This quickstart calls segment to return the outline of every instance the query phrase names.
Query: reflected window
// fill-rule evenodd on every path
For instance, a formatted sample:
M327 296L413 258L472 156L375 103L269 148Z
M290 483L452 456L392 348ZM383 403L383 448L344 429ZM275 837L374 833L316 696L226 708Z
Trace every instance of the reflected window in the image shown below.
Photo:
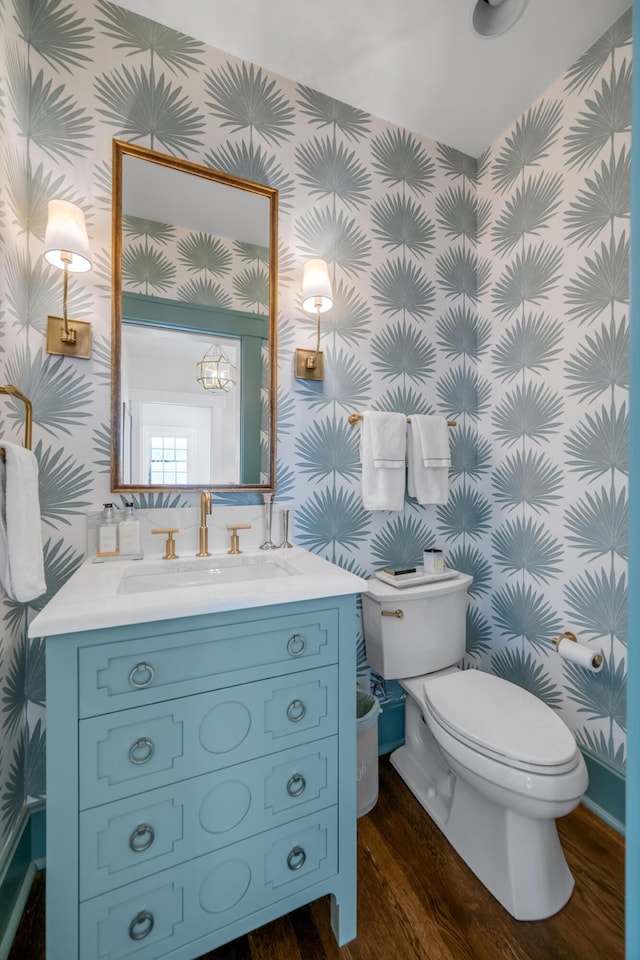
M188 483L189 465L189 446L188 437L163 436L155 434L148 438L148 483L153 484L184 484Z
M123 402L130 413L130 424L123 415L125 430L123 443L130 436L131 456L130 482L164 486L164 482L151 481L150 437L189 437L186 485L238 484L241 474L242 446L238 439L249 432L253 436L252 447L259 451L255 435L259 433L261 407L245 401L244 408L248 411L243 417L244 370L247 366L252 385L250 396L260 401L260 368L250 359L259 360L262 340L256 338L257 348L245 347L242 338L215 337L236 369L236 383L230 391L203 389L197 378L198 363L211 345L211 335L200 332L159 328L150 336L151 327L143 324L124 322L122 339ZM165 484L181 486L179 479L173 484L167 479Z

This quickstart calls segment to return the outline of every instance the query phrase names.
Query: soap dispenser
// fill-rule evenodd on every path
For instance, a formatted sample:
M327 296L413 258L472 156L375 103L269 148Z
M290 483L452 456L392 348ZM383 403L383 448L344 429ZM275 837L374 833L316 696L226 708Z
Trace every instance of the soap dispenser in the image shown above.
M98 528L98 533L97 556L103 557L110 556L116 556L119 554L118 543L118 527L115 521L113 503L107 503L103 505L103 517Z
M119 524L119 547L121 555L135 555L139 556L141 553L141 545L140 524L139 520L134 517L134 504L128 501L125 505L126 514L124 519Z

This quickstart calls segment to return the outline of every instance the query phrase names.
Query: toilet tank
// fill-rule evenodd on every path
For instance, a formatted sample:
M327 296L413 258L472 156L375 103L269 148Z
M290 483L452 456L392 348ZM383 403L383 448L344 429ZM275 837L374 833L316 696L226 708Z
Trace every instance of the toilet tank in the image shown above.
M461 574L454 578L416 586L397 588L374 577L368 580L368 590L362 595L364 636L368 664L383 677L389 679L400 679L441 670L458 662L465 653L467 591L474 579L469 575Z

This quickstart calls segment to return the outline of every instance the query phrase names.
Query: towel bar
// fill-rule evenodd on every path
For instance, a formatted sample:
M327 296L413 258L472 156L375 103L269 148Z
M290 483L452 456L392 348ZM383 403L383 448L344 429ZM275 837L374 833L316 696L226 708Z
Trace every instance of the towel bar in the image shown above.
M363 414L352 413L348 415L348 420L349 424L354 425L359 422L363 420ZM452 428L457 426L457 422L455 421L448 420L447 425ZM411 416L407 417L407 422L411 424Z
M25 404L24 448L31 450L32 434L32 405L30 401L18 388L10 384L4 386L0 386L0 394L15 396ZM0 447L0 455L4 461L5 453L4 448Z

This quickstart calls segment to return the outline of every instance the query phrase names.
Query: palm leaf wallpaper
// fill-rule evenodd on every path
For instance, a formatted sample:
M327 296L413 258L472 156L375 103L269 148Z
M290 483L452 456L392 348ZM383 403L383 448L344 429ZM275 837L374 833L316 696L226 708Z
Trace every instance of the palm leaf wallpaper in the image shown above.
M162 230L166 225L153 221L129 217L124 225L122 249L123 275L123 288L126 292L161 295L166 298L268 315L268 250L265 264L265 248L255 246L252 251L252 261L247 260L247 254L233 240L178 227Z
M468 665L495 672L534 691L561 712L586 749L621 771L625 760L627 436L630 95L630 15L626 15L477 160L245 62L103 0L5 0L0 113L0 381L15 383L34 404L34 448L40 464L47 594L31 605L3 602L0 618L0 850L28 801L45 795L45 736L42 645L26 642L27 623L78 567L85 549L84 515L108 499L110 295L110 161L113 136L277 187L280 193L278 496L293 500L294 541L365 577L388 563L414 563L425 546L442 544L450 565L473 575L468 616ZM359 497L359 428L347 425L347 413L368 408L455 417L450 502L437 509L407 500L403 513L366 512ZM180 236L160 224L130 223L125 277L133 290L226 303L239 296L249 310L263 303L265 265L255 250L229 250L206 235ZM72 283L73 314L93 320L95 349L91 362L49 357L43 350L45 317L60 300L60 279L41 260L47 201L56 196L80 203L87 218L96 267ZM297 382L293 375L293 349L313 343L313 326L300 304L302 264L309 256L328 259L336 303L323 318L324 383ZM572 628L605 654L607 671L595 678L552 655L551 636ZM0 420L6 438L21 439L21 405L3 397ZM179 493L136 497L139 507L193 506L194 498ZM364 658L361 631L353 641Z
M494 509L491 543L493 594L482 606L494 627L490 669L529 688L560 709L583 747L619 770L624 768L625 746L624 691L626 687L628 364L631 19L629 11L490 149L486 172L478 181L479 199L492 201L491 235L477 249L492 262L491 290L478 304L479 313L493 318L492 355L478 365L495 384L489 425L480 417L476 429L492 438L492 469L483 483ZM558 660L548 640L556 629L572 631L605 655L605 671L596 675Z

